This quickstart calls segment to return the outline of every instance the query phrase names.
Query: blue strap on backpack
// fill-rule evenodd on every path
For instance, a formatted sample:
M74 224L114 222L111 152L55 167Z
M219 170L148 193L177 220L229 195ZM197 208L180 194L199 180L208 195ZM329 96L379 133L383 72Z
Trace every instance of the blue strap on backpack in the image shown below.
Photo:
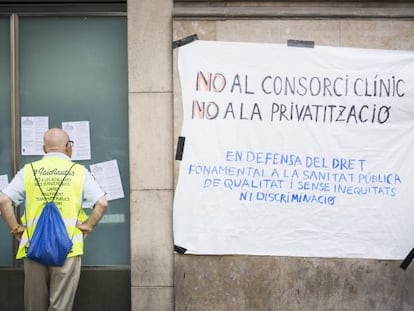
M74 163L66 173L59 185L51 201L48 201L41 187L32 164L31 165L36 182L42 194L45 201L45 205L39 218L33 234L31 238L29 236L29 245L27 251L27 257L30 259L47 266L63 266L68 254L72 248L73 243L71 238L69 236L66 227L59 210L54 202L56 196L65 179L76 163Z

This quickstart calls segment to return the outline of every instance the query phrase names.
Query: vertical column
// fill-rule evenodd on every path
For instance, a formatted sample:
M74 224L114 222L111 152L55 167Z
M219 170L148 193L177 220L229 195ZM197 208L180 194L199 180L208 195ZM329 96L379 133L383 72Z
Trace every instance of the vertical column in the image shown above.
M19 137L20 129L19 96L19 85L18 83L19 79L18 74L19 70L18 61L19 48L18 39L18 17L16 14L12 14L10 18L10 121L11 147L10 145L12 173L14 177L19 168L20 148L20 141ZM12 239L13 252L12 250L13 258L13 266L20 266L22 265L21 261L16 260L15 256L18 246L16 239ZM15 214L20 215L20 207L16 206L15 209Z
M174 310L173 279L172 202L173 198L173 148L172 73L172 14L173 0L128 0L128 49L129 71L129 119L131 198L131 285L132 310Z
M19 136L20 129L19 114L19 108L18 79L19 81L18 74L19 69L18 66L18 17L16 14L12 14L10 18L10 63L11 87L10 91L11 105L11 114L10 118L11 122L11 153L12 173L14 176L17 172L19 167L19 155L20 151Z

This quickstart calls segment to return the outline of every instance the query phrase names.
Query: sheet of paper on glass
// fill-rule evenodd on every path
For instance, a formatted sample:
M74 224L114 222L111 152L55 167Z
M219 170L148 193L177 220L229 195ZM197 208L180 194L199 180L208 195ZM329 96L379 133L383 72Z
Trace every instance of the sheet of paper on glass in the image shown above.
M23 156L36 155L44 155L43 146L43 137L44 133L48 130L49 124L49 118L46 116L35 116L37 117L29 116L22 116L21 119L21 153Z
M276 44L225 42L210 42L200 40L178 48L178 66L182 91L183 121L181 136L185 137L185 144L174 201L174 243L193 254L239 254L314 257L338 257L396 259L404 258L414 245L414 213L412 194L414 185L414 52L317 46L313 48L290 47Z
M4 189L8 184L8 175L6 174L4 175L0 175L0 190Z
M72 155L71 160L91 160L91 149L90 134L90 130L89 121L76 121L74 122L62 122L62 129L66 131L70 137L71 140L75 142L72 148Z
M124 193L118 165L116 160L111 160L90 165L90 169L92 174L102 189L106 192L106 196L108 200L113 200L117 199L124 198Z

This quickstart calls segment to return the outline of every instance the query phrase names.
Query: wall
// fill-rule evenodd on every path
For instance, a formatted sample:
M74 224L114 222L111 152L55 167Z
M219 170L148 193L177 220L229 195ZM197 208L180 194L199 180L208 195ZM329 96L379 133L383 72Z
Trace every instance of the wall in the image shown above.
M130 144L131 238L131 301L132 310L173 310L173 271L172 222L173 174L172 170L173 162L172 111L172 59L171 54L172 0L131 0L127 2L128 16L129 103Z
M175 310L227 311L232 310L359 310L414 310L414 266L410 266L405 272L399 268L400 261L277 257L255 256L196 256L175 254ZM173 40L196 34L203 40L285 43L288 39L311 40L317 45L414 50L414 6L408 3L400 4L394 2L372 3L311 3L306 1L287 3L266 3L246 2L240 3L217 1L215 6L186 2L176 3L173 22ZM180 90L176 65L174 75L174 138L179 136L182 116ZM175 179L179 165L175 162Z

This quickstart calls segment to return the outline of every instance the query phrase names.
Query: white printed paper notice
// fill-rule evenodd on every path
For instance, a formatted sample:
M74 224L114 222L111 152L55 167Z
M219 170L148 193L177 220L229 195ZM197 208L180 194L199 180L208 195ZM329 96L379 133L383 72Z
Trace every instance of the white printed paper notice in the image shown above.
M8 184L8 176L7 174L5 175L0 175L0 190L4 189Z
M74 143L72 150L72 154L71 159L74 160L90 160L91 158L90 130L89 125L89 121L78 121L76 122L62 122L62 129L66 131L71 139Z
M106 196L108 200L113 200L117 199L124 198L124 193L120 176L118 165L116 160L113 160L90 165L91 172L102 189L106 192Z
M44 133L48 130L49 119L47 116L31 117L23 116L25 117L21 117L21 152L23 156L32 155L43 155L43 137Z

